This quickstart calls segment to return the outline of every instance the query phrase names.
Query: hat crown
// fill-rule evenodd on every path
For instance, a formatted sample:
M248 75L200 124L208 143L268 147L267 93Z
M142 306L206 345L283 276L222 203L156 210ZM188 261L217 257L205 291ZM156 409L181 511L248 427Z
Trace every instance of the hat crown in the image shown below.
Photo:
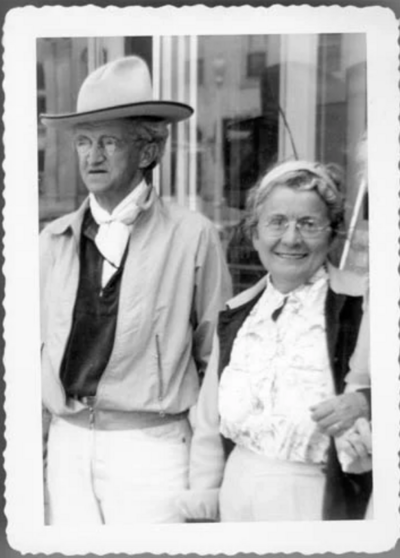
M70 128L80 124L87 124L122 118L149 118L162 120L167 123L178 122L188 118L193 114L193 108L186 104L179 102L154 99L149 67L142 58L133 55L114 60L98 68L88 75L82 84L78 96L76 113L52 114L42 114L41 119L44 125L55 128Z
M77 112L86 112L100 110L135 103L139 103L153 101L153 94L150 73L147 65L144 60L136 56L131 56L120 58L101 66L87 76L81 87L78 95L77 106Z

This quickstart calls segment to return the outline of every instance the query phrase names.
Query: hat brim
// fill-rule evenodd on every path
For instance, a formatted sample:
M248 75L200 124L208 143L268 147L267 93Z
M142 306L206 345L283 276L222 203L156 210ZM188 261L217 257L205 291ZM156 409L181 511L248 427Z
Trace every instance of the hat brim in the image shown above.
M157 118L171 123L181 121L190 117L194 111L189 105L170 101L148 101L150 102L137 103L92 111L86 112L66 113L57 115L53 114L44 114L40 115L41 120L44 125L50 128L70 128L79 124L98 122L116 119L134 117L142 117Z

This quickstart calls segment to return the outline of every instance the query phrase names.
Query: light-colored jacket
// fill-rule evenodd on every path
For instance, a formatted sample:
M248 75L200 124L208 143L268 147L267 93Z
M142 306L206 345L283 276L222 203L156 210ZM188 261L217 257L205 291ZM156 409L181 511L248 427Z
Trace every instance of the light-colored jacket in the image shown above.
M218 312L230 293L230 279L217 234L212 224L202 215L177 206L163 203L153 192L153 201L140 215L134 225L131 236L121 284L115 342L109 362L101 378L96 396L96 407L101 410L122 411L145 411L174 414L187 410L196 403L199 387L199 372L204 372L211 352L212 338ZM79 251L82 220L89 203L87 199L78 210L55 221L45 228L41 234L41 276L42 382L43 404L51 413L61 416L76 412L77 407L68 403L59 375L60 367L71 327L79 277Z

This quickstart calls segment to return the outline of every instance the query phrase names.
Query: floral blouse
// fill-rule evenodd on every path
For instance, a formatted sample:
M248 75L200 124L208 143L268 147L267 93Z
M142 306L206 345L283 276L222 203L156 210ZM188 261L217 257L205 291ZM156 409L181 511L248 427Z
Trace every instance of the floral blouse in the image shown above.
M324 307L328 286L328 276L324 268L320 268L308 283L285 295L275 289L268 276L267 288L243 324L236 337L232 350L230 364L223 370L219 390L219 411L221 419L220 432L237 444L270 458L307 463L324 464L329 444L329 437L319 431L311 417L310 407L334 395L333 381L329 361L325 329Z

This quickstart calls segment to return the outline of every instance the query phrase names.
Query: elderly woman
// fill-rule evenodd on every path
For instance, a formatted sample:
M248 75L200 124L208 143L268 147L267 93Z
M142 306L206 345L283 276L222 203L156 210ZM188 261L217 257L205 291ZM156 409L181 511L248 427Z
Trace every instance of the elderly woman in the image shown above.
M362 318L364 283L359 276L337 270L328 261L328 253L343 224L344 208L337 168L308 162L285 162L264 175L249 196L247 230L268 274L253 287L236 296L220 314L213 352L198 401L197 419L191 451L190 490L181 506L189 519L216 519L219 513L221 521L255 521L316 520L324 518L363 518L370 489L370 478L344 473L338 461L333 436L339 436L358 419L369 415L368 389L343 394L350 363L357 368L357 359L351 357L362 340L358 339ZM368 330L365 320L361 330ZM336 495L328 493L332 488Z

